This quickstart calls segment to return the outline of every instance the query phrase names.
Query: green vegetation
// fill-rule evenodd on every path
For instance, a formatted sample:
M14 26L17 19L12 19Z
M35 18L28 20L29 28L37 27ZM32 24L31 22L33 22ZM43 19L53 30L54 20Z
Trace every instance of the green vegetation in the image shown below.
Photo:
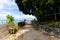
M34 23L37 23L38 21L35 19L30 22Z
M6 16L7 18L6 24L14 24L14 27L9 27L9 33L13 33L11 34L17 33L15 32L19 29L18 24L18 23L14 21L14 17L12 15L8 15Z
M18 25L19 27L23 27L25 24L25 22L19 22Z
M15 34L19 28L17 23L15 21L14 25L16 26L13 27L9 27L9 33L11 34Z
M14 25L15 23L14 29L18 30L19 28L18 23L15 22Z
M10 24L14 24L14 26L15 24L14 29L18 29L18 22L17 24L14 20L14 17L12 15L8 15L6 16L7 18L7 22L5 23Z
M59 22L56 22L58 18L59 19L58 17L60 17L60 16L57 17L57 15L56 15L56 10L58 8L59 11L59 8L60 8L59 4L60 4L60 0L15 0L15 1L18 7L18 6L20 11L22 11L24 14L31 14L37 17L36 17L39 23L41 23L42 21L45 21L46 24L44 24L51 27L56 27L59 28L60 25L59 25L60 23ZM48 23L46 23L48 21L52 20L55 21L55 22L48 22ZM34 19L33 22L34 22ZM31 12L30 11L31 11ZM53 15L54 14L54 15ZM59 14L58 14L59 15ZM48 16L49 15L49 16ZM51 16L51 17L50 16Z
M58 22L45 22L41 24L43 25L55 28L60 28L60 21L56 21Z
M9 24L13 24L14 22L14 17L11 15L7 15L7 17L6 15L7 19L6 23Z
M46 19L48 18L45 18L47 14L51 13L52 11L55 12L55 7L56 7L59 2L60 4L60 1L58 0L15 0L16 4L17 2L17 6L18 6L20 11L23 11L24 14L30 14L35 15L39 22L42 20L40 18L43 14L46 15L41 18L48 20ZM54 17L56 18L56 16ZM31 12L30 13L30 11L31 11ZM55 20L56 20L57 19L55 19Z

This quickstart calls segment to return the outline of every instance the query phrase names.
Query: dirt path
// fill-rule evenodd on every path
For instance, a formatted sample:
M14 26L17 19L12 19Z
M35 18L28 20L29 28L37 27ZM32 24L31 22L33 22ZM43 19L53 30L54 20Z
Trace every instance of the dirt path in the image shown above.
M13 34L2 40L60 40L60 38L55 37L53 36L49 36L49 35L39 31L35 30L32 25L26 25L25 24L24 29L17 30L19 31L15 34Z
M55 37L53 36L49 36L49 35L42 32L36 30L31 27L33 25L25 25L25 29L27 30L31 30L27 32L25 32L20 38L19 36L17 40L60 40L60 38ZM30 27L30 28L29 29L29 27Z
M34 30L27 32L25 34L24 33L22 37L17 40L60 40L60 39L53 36L46 35L41 32L35 31L37 30Z

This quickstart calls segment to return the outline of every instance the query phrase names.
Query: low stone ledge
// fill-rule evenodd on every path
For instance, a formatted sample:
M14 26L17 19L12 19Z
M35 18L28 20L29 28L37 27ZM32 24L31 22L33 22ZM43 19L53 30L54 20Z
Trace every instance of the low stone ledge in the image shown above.
M54 35L55 36L60 37L60 29L58 28L54 28L42 25L38 24L37 26L37 24L33 24L34 28L35 28L40 31L42 31L42 30L49 34L50 35Z

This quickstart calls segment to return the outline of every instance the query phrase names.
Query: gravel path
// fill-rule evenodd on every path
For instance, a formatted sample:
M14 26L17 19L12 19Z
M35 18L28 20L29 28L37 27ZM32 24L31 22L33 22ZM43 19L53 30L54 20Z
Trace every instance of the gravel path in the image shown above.
M41 32L35 30L31 30L31 31L24 33L21 38L17 39L20 40L60 40L60 38L57 38L53 36L50 36L46 34L46 35Z
M32 25L25 25L26 27L29 26L28 28L25 29L30 30L30 31L24 33L22 36L18 37L18 39L16 40L60 40L60 38L59 38L52 36L49 35L39 31L35 30L32 28L29 29L30 26Z
M59 38L52 36L49 35L41 31L42 32L39 31L34 29L32 25L26 25L25 24L24 29L17 30L19 31L15 34L11 34L13 35L8 36L2 40L60 40L60 38Z

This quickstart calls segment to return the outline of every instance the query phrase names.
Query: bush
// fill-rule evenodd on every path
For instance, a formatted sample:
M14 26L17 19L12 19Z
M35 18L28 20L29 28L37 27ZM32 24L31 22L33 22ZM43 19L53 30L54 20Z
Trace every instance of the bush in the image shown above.
M17 23L15 22L14 24L16 25L13 27L9 27L9 33L11 34L15 34L19 28Z
M60 28L60 22L58 21L56 22L47 22L42 24L44 25L55 28Z
M39 22L35 19L30 22L34 23Z
M19 29L18 25L19 24L15 22L14 25L15 23L14 29L18 30Z
M14 24L14 27L9 28L9 33L13 34L16 33L17 30L19 29L18 24L19 23L14 22L14 17L10 16L12 15L8 15L6 16L7 18L6 24Z
M25 24L25 22L18 22L18 25L19 27L23 27Z
M60 22L55 22L55 27L60 28Z
M51 23L46 26L53 27L54 27L55 24L53 23Z
M15 29L10 27L9 30L10 35L11 34L14 34L18 31Z
M10 24L14 23L14 17L12 15L8 15L7 16L6 15L7 19L6 23L8 24Z

